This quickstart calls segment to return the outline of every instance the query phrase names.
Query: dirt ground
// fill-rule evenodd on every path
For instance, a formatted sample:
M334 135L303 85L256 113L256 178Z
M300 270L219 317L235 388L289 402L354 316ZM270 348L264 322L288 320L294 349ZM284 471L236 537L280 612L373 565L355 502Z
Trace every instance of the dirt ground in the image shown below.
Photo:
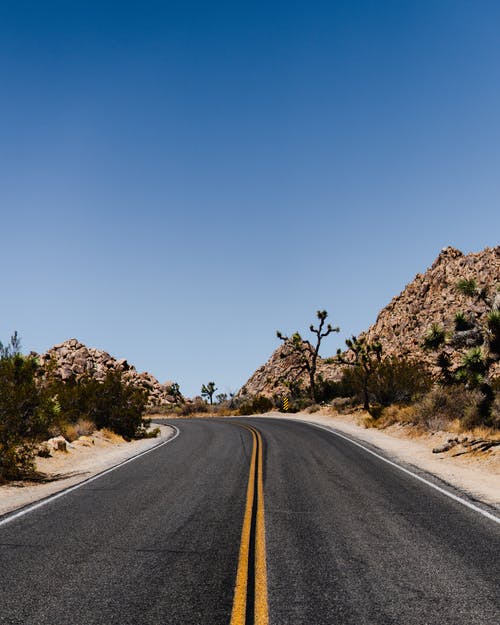
M22 482L16 482L0 486L0 515L5 514L51 495L59 491L74 485L126 460L167 440L174 435L174 429L167 425L161 425L159 437L128 442L116 435L104 436L97 431L91 436L75 441L67 451L57 451L49 458L37 458L37 469L47 475L50 481L44 483Z

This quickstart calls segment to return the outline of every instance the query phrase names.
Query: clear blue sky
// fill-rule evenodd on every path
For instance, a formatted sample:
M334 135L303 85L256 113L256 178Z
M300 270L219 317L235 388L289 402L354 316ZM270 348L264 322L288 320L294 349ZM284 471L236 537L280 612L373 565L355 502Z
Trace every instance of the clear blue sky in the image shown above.
M149 370L161 380L177 380L186 395L197 394L201 384L213 379L221 390L237 390L278 345L274 331L306 330L318 308L326 308L342 333L325 343L324 356L333 353L345 337L368 327L384 305L433 260L443 246L454 245L467 253L500 243L500 4L494 1L252 2L121 2L0 0L0 125L1 295L0 338L5 341L14 329L21 333L24 350L42 351L72 336L130 361L140 370Z

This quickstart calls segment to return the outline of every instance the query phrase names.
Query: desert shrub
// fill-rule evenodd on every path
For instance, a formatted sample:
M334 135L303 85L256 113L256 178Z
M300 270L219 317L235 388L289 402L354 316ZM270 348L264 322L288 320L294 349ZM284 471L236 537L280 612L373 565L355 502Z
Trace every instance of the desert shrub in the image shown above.
M272 400L267 397L261 395L257 395L252 398L242 403L239 408L239 414L242 415L261 414L269 411L273 409L274 405Z
M309 414L313 414L319 411L321 407L320 405L316 404L311 404L306 410L307 413Z
M437 349L445 343L445 337L446 339L445 330L438 324L434 323L429 330L425 336L422 343L422 347L427 350L433 350Z
M477 389L467 389L462 386L455 385L446 387L436 386L429 391L415 406L415 422L430 430L437 429L435 425L439 424L440 428L456 419L460 420L461 424L471 427L471 417L476 414L477 408L480 403L483 399L483 394Z
M469 297L476 297L478 293L478 287L477 283L475 279L460 279L456 285L457 290L463 294Z
M343 414L352 410L353 405L353 401L351 397L339 397L332 400L329 405L332 410L340 414Z
M121 372L110 371L101 382L89 376L83 376L78 379L62 380L56 376L50 377L43 386L42 392L57 408L53 431L57 431L70 440L75 440L80 435L89 433L88 430L107 428L128 439L144 437L146 421L142 420L146 406L148 393L143 389L129 384L123 377Z
M351 393L351 389L347 387L342 379L337 381L329 380L324 380L320 378L317 385L317 401L321 403L324 402L329 402L336 398L349 396Z
M192 402L188 402L180 406L176 412L181 416L188 416L199 413L206 413L209 411L209 407L205 401L200 397L195 397Z
M78 379L72 378L68 380L63 380L58 377L51 377L42 385L42 391L45 395L53 400L57 406L57 411L56 424L62 430L65 426L76 423L82 419L88 418L88 415L96 382L87 377Z
M82 436L89 436L93 433L95 426L93 422L87 419L79 419L75 425L76 431L79 437Z
M0 480L15 479L34 472L34 449L36 442L46 436L55 416L56 405L42 396L36 384L35 378L38 365L35 359L23 356L2 346L2 354L0 358Z
M97 429L108 428L120 435L127 440L144 437L149 420L143 419L143 413L147 402L148 394L144 389L133 386L124 382L121 372L109 372L103 381L87 380L85 388L88 405L88 416L96 425Z
M74 424L67 423L61 426L60 430L60 434L69 442L73 442L78 439L79 436L76 428Z
M356 403L365 404L368 397L369 403L369 411L372 416L380 416L383 408L393 403L402 404L407 404L416 400L431 388L432 378L424 365L394 356L384 358L373 364L368 377L362 367L351 367L344 370L341 382L341 389L344 396L349 397Z
M371 401L376 404L383 406L388 406L393 403L406 404L416 400L432 387L432 379L424 365L393 356L384 359L376 366L369 382L369 390Z
M51 428L51 433L60 434L67 440L71 442L75 441L81 436L88 436L92 434L96 427L94 423L88 419L83 418L74 423L60 422L57 428Z
M490 351L495 354L500 355L500 311L494 310L489 313L487 319L487 324L489 339Z
M289 401L289 407L287 412L292 413L296 413L302 411L308 410L312 406L316 404L311 398L307 396L302 397L294 398ZM280 408L282 412L282 405L281 403Z
M403 424L411 424L415 422L415 407L412 405L400 405L395 404L385 407L384 407L378 420L372 420L374 423L369 423L365 422L366 425L374 425L377 427L387 427L396 423Z
M500 392L495 390L495 394L491 409L491 426L497 429L500 429Z
M472 326L472 324L463 311L458 311L454 317L454 321L455 331L459 332L469 330Z
M343 392L343 396L350 398L358 402L363 401L364 375L360 368L353 367L344 369L341 381Z
M464 383L471 388L475 388L480 386L484 379L488 369L488 364L485 356L481 348L475 347L467 351L464 355L463 354L461 365L457 370L455 376L456 380Z

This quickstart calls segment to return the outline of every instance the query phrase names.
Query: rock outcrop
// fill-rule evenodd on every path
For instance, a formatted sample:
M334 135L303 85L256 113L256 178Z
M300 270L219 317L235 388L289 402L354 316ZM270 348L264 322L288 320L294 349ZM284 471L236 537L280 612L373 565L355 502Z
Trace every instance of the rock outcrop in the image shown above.
M288 395L290 392L290 384L299 384L303 389L309 385L307 373L298 376L290 374L290 370L298 363L296 355L287 355L285 346L281 345L278 349L275 350L268 361L258 369L242 387L236 395L241 398L247 395L263 395L270 398L276 395ZM318 357L317 368L317 373L325 380L339 380L342 372L341 366L329 364L322 359Z
M422 350L421 346L423 338L434 322L441 325L448 331L452 330L455 313L463 311L477 324L485 324L487 312L492 308L479 298L469 298L460 293L455 286L460 279L475 279L479 289L485 289L495 297L496 286L500 284L500 246L493 248L487 248L481 252L465 255L457 249L450 247L443 249L431 267L423 274L417 274L413 281L380 312L375 323L366 332L367 339L371 341L378 337L383 347L385 354L419 358L429 363L434 361L435 356ZM459 341L462 337L465 343L468 337L474 343L473 336L454 337Z
M451 333L456 312L464 311L476 326L463 332L454 333L452 346L457 350L478 344L477 327L485 323L487 312L492 309L500 309L500 293L495 291L500 283L500 246L493 248L487 248L480 252L465 255L457 249L450 247L443 249L431 267L424 274L417 274L413 281L380 312L375 323L364 334L370 342L378 339L383 347L384 354L418 359L432 365L435 361L435 354L422 350L422 339L435 322ZM266 363L256 371L239 391L238 395L262 394L268 396L287 391L286 383L292 382L287 372L292 362L287 358L282 358L284 346L280 346ZM494 305L490 306L479 298L471 299L461 294L455 286L460 279L475 279L479 289L484 289L490 293ZM317 371L327 380L340 378L342 366L321 360ZM496 377L500 372L498 364L493 372ZM455 362L460 352L456 351ZM302 377L302 384L307 381Z
M111 371L121 372L124 379L134 386L146 389L149 393L149 406L166 406L176 404L176 398L169 393L173 383L161 384L154 376L147 372L138 373L134 366L128 363L126 359L116 359L107 352L94 348L89 348L74 338L54 346L44 354L33 354L38 360L44 371L50 368L52 373L66 380L87 375L100 381L104 379L107 373Z

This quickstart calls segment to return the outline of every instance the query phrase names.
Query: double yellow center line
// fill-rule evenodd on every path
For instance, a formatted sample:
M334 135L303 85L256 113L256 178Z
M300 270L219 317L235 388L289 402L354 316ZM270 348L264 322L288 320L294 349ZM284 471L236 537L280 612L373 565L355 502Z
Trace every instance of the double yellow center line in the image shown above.
M263 477L263 466L262 439L260 433L250 426L241 425L252 433L252 451L240 548L232 611L230 625L268 625L267 573L266 560L264 506Z

